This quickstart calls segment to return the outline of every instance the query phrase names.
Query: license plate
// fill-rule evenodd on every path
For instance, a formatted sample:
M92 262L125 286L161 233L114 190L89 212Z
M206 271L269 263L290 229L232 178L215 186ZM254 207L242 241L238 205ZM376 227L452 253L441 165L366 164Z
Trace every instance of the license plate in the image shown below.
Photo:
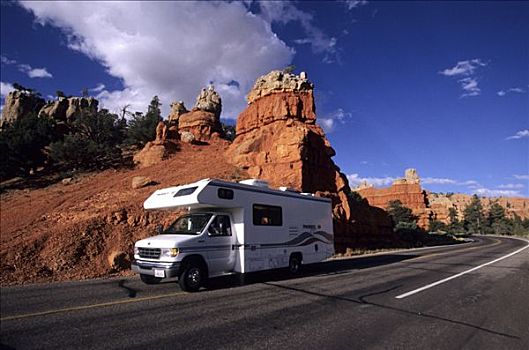
M163 270L155 269L154 272L154 276L157 277L165 278L165 271Z

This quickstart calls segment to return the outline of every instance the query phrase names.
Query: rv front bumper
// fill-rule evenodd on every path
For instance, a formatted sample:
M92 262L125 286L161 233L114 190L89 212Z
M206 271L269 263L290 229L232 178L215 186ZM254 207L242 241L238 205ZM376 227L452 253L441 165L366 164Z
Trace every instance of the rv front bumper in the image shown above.
M136 260L134 260L131 265L132 271L136 273L155 276L159 275L162 271L165 278L173 277L178 276L180 269L180 262L167 263Z

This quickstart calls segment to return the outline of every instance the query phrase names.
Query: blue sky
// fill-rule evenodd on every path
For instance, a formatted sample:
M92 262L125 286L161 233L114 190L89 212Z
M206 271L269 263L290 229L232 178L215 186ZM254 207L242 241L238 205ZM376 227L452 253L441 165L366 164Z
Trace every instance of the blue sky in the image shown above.
M393 179L402 176L405 168L415 167L422 178L424 187L435 192L459 192L486 195L529 195L529 2L380 2L370 1L312 2L247 2L226 3L160 2L156 3L128 2L105 3L1 2L1 88L3 98L14 82L36 89L51 99L57 89L76 96L85 87L109 109L116 110L127 103L135 110L144 110L153 95L159 94L166 114L172 101L181 99L190 108L201 87L212 81L223 98L223 118L233 121L246 105L244 97L258 76L271 70L294 64L297 71L306 71L314 83L318 118L337 153L334 160L354 185L365 179L379 186L389 185Z

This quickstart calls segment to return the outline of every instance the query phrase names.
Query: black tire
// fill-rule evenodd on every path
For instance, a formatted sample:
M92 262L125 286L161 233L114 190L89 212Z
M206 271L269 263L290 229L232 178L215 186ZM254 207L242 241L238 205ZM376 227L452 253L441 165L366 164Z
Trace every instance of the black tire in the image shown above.
M183 291L190 292L197 292L204 283L206 278L204 269L199 265L195 263L190 263L184 267L179 277L178 281L180 286Z
M289 264L288 269L291 274L297 274L300 272L301 268L301 259L299 255L297 254L292 254L289 260Z
M142 282L146 284L151 285L157 284L161 282L162 278L153 276L152 275L140 274L140 278Z

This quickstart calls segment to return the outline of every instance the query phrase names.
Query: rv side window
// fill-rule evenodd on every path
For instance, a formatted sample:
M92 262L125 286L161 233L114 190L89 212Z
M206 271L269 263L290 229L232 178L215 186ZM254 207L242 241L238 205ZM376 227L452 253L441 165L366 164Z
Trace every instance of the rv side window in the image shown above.
M176 192L176 194L172 197L176 197L189 195L193 193L197 188L198 187L190 187L188 188L180 189L180 190Z
M222 199L226 199L231 200L234 198L234 191L230 189L220 188L218 190L218 197Z
M254 204L253 207L253 224L259 226L282 226L282 208L277 206L270 206L266 205Z
M217 215L210 225L208 229L208 232L210 236L231 236L231 227L230 220L229 216L225 215Z

